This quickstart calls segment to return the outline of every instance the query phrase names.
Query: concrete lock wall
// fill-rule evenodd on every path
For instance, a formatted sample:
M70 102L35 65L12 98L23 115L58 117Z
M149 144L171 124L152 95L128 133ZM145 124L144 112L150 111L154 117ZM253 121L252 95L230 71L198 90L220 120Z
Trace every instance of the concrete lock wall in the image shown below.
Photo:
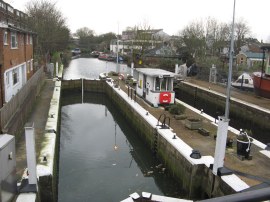
M180 98L186 97L182 100L188 99L190 103L193 103L194 107L198 107L199 102L202 107L203 108L208 106L212 106L211 109L219 113L215 115L220 115L224 113L225 107L226 97L216 94L211 91L207 91L182 82L180 85L180 87L175 89L176 95L182 97ZM270 130L270 124L269 126L270 117L268 113L258 109L258 108L248 106L242 102L239 102L232 98L230 100L230 117L232 117L236 120L241 120L246 123L262 128L266 130ZM265 120L263 122L260 120Z
M177 180L179 182L189 198L202 198L216 196L220 196L235 193L235 191L218 176L214 176L211 169L209 169L205 164L193 164L185 157L161 135L157 132L156 128L151 125L133 108L116 92L120 89L111 86L106 81L94 80L70 80L68 81L62 81L62 90L75 90L82 91L82 81L83 85L84 91L105 93L108 97L117 107L119 111L132 126L138 135L145 140L146 144L151 148L156 151L156 153L160 159L164 162L169 171Z
M157 152L158 156L162 159L166 166L170 171L173 175L173 176L177 178L185 192L188 193L188 197L193 198L200 195L205 192L200 184L204 184L202 181L202 176L200 170L202 170L204 166L191 165L180 153L161 136L158 134L157 148ZM145 140L149 147L153 148L154 141L156 130L145 121L135 110L131 109L129 105L114 92L113 89L109 89L110 98L118 108L124 117L129 121L136 132L139 135ZM201 176L197 179L196 176Z

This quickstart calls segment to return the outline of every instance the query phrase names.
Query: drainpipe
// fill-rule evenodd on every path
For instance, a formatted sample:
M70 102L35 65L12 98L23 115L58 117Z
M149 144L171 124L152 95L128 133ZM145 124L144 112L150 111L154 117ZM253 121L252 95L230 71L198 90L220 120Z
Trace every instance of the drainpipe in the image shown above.
M1 98L1 107L3 107L4 100L3 95L4 97L3 89L4 81L3 83L4 79L2 79L2 75L3 77L2 72L2 64L0 64L0 86L1 96L0 94Z
M259 88L261 88L261 84L264 70L264 66L265 54L265 49L263 49L263 59L262 63L261 76Z

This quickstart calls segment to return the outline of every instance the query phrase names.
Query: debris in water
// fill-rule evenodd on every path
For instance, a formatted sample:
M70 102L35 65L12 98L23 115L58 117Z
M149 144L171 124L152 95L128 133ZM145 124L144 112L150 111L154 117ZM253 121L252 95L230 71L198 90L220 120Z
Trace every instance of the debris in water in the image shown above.
M162 166L162 164L160 164L155 167L157 168L161 168Z
M147 175L149 175L153 174L153 171L149 171L148 170Z

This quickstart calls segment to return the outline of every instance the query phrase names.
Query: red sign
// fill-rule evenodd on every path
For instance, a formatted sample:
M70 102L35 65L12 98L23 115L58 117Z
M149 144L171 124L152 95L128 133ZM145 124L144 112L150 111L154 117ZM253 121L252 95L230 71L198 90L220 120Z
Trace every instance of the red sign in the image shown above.
M169 104L171 101L171 93L169 92L161 92L160 95L159 100L160 104Z

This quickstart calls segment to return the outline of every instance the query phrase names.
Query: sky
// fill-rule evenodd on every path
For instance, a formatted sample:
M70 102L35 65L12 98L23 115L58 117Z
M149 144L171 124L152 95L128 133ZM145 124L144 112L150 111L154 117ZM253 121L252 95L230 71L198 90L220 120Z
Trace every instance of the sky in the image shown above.
M67 25L73 34L78 28L87 27L92 30L98 35L110 32L120 33L128 27L132 27L139 25L147 24L154 29L161 29L169 35L176 35L186 26L195 21L204 20L209 17L216 19L219 23L231 23L233 18L233 8L234 0L160 0L137 0L133 1L123 0L63 0L47 0L45 1L55 2L57 7L66 19ZM270 28L269 23L270 19L269 14L270 4L270 0L236 0L235 15L235 21L244 21L249 27L251 31L252 37L256 38L260 41L266 42L270 42ZM30 0L4 0L17 10L25 11L25 4Z

